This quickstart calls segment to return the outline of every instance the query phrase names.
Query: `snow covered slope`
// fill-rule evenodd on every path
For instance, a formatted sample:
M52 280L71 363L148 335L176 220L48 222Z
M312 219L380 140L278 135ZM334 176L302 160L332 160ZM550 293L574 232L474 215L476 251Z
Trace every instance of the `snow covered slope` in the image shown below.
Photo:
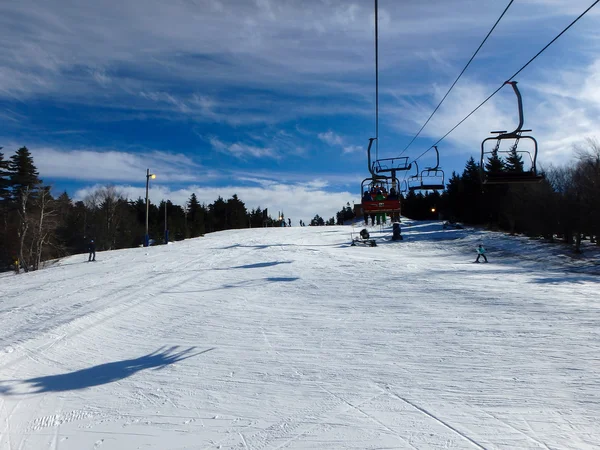
M84 255L69 257L40 272L0 277L0 450L52 449L69 450L96 449L415 449L457 448L514 449L591 449L600 447L600 278L592 259L572 260L561 254L561 247L504 235L470 230L443 230L439 222L405 222L403 242L385 241L391 231L373 232L379 247L349 247L350 227L275 228L226 231L166 246L97 253L97 263L87 263ZM488 248L490 264L472 264L479 241Z

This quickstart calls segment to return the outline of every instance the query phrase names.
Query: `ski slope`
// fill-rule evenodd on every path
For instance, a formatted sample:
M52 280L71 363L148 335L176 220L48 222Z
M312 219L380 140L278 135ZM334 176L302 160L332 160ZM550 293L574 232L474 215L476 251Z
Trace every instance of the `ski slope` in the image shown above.
M265 449L600 449L600 307L598 258L570 259L562 246L477 230L443 230L440 222L404 222L402 242L389 242L390 230L371 230L379 247L349 247L351 227L268 228L220 232L166 246L97 253L97 263L87 263L87 254L69 257L40 272L0 276L0 450ZM472 264L479 241L488 249L489 264Z

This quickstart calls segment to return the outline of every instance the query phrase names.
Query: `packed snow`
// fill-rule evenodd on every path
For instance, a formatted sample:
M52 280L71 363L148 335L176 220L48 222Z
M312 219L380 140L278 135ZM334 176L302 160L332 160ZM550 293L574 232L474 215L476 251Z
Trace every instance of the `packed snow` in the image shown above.
M441 222L403 221L404 241L390 241L391 229L369 228L379 246L350 246L352 226L245 229L225 231L168 245L97 253L97 262L87 262L87 254L67 257L38 272L0 277L0 450L169 449L585 449L600 448L600 259L591 245L582 258L574 258L565 246L480 230L443 228ZM480 241L488 250L489 263L473 264Z

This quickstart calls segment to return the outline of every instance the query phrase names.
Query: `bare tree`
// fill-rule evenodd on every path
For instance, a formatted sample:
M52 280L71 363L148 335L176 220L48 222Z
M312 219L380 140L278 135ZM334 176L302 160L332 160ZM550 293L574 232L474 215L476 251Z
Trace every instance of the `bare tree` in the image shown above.
M29 271L29 258L26 257L25 248L25 241L30 224L28 214L28 201L32 191L30 187L27 186L22 189L18 198L19 202L18 207L19 225L17 230L17 234L19 239L19 260L21 265L26 272Z
M45 187L39 191L36 203L38 213L35 237L32 241L32 245L35 250L35 256L33 270L37 270L39 268L42 261L42 257L44 246L48 244L58 224L53 219L56 215L56 210L53 208L54 204L54 200L50 194L50 187Z
M125 199L122 193L113 185L102 187L98 192L98 197L100 201L100 208L103 214L105 222L106 244L108 250L116 248L117 230L120 223L121 217L118 213L118 207Z

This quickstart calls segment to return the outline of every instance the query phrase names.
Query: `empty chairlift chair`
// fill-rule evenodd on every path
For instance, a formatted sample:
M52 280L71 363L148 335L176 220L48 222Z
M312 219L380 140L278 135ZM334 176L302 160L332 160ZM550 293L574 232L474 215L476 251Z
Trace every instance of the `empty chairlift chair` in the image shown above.
M524 120L522 98L517 86L517 81L510 81L505 84L510 84L517 97L518 103L519 123L516 129L512 132L500 131L492 131L496 136L485 138L481 145L481 155L480 166L482 183L487 184L508 184L537 183L543 180L543 175L538 174L536 166L538 150L538 146L536 138L521 133L533 131L528 129L522 129ZM511 167L507 167L503 164L494 164L498 167L491 168L491 163L486 170L486 156L492 159L497 158L504 153L512 155L513 159L518 159ZM518 149L519 145L524 140L532 142L532 148L529 150ZM513 141L512 146L507 150L501 150L501 143L506 140ZM486 143L489 141L496 141L495 146L491 149L486 150ZM522 162L523 156L528 156L529 164L526 168Z

